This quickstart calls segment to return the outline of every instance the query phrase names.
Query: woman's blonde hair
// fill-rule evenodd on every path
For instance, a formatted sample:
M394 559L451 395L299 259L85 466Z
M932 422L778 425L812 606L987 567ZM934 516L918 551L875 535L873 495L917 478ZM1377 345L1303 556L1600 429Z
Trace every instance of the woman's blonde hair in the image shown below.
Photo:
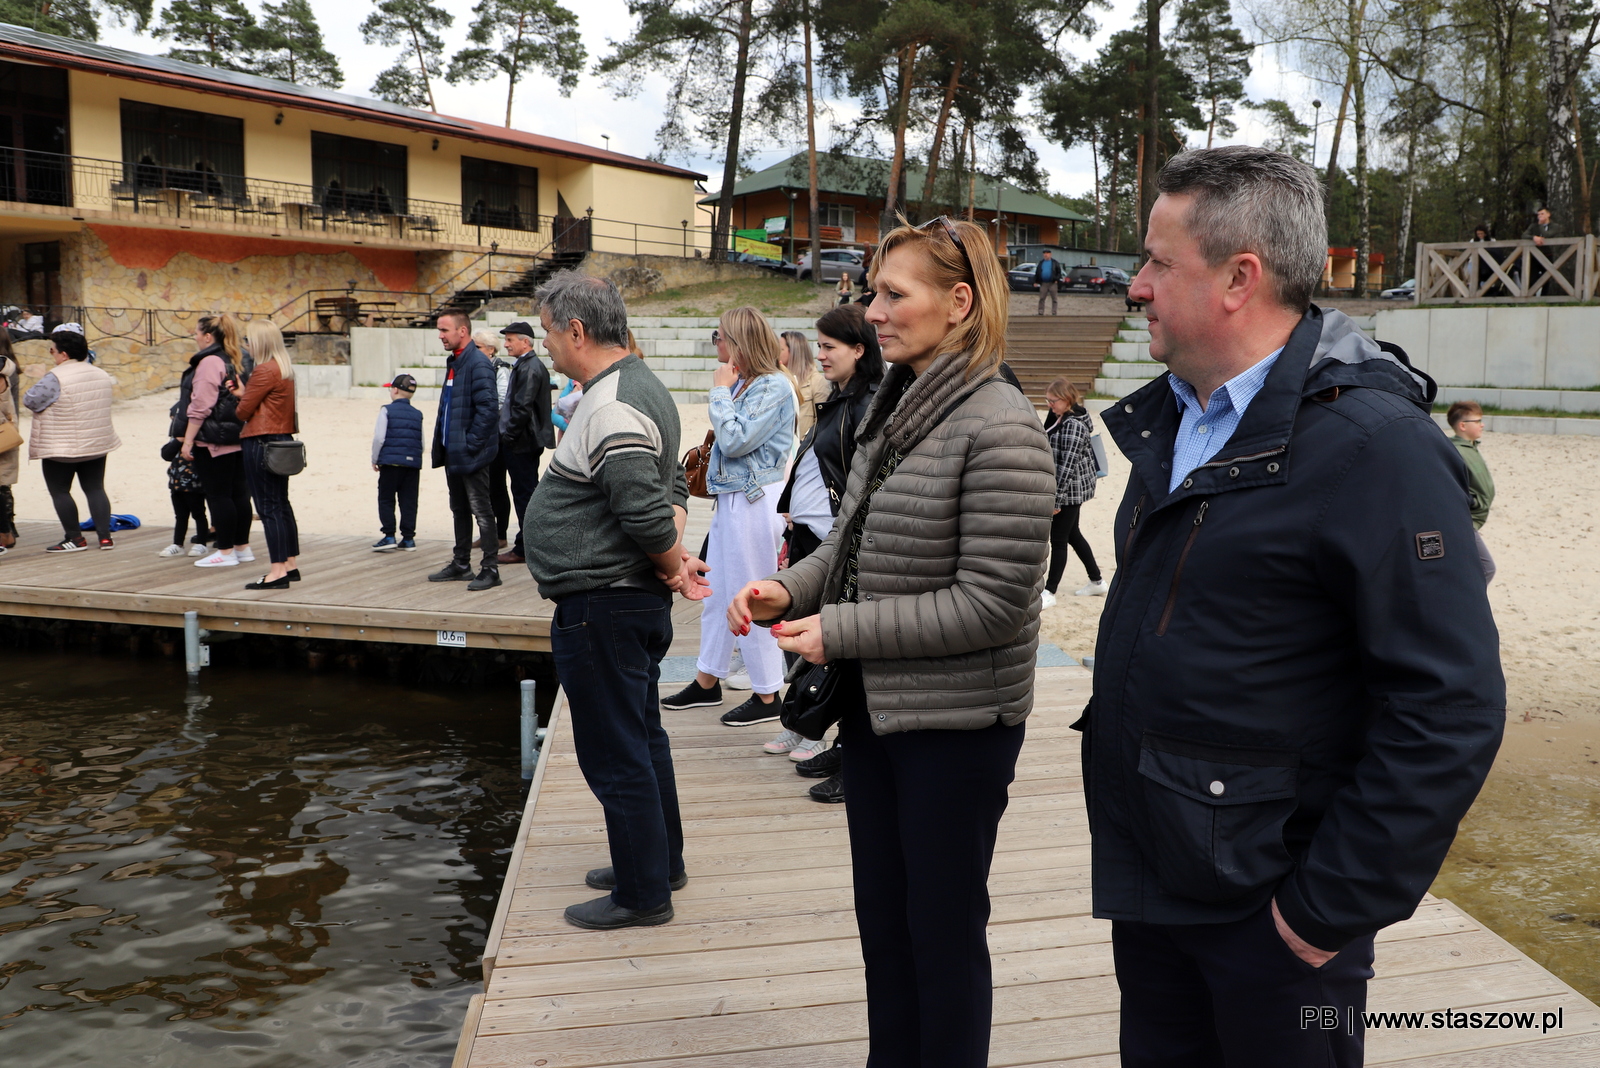
M253 360L257 366L264 365L269 359L275 362L284 380L293 380L294 370L279 327L267 318L250 319L246 327L246 334Z
M630 353L642 359L646 358L645 355L639 345L632 329L627 330L627 348Z
M901 224L884 237L877 248L870 270L871 290L881 291L877 280L888 251L903 246L917 250L923 256L923 278L946 293L964 281L972 287L973 301L969 314L947 334L937 347L936 355L965 351L971 354L967 367L967 379L994 372L1005 359L1007 326L1009 315L1009 285L983 228L971 222L940 217L919 226L911 226L902 215Z
M1083 398L1083 392L1067 376L1060 376L1051 382L1046 389L1046 396L1052 398L1063 400L1073 407L1081 405Z
M752 306L742 306L723 312L719 320L719 328L725 340L735 350L732 361L741 376L750 379L770 374L783 374L799 399L799 391L795 378L785 365L784 357L786 350L764 315Z
M782 333L781 338L787 348L786 367L797 380L805 380L810 378L817 366L811 346L804 334L799 331L790 330Z
M241 333L239 322L233 314L224 312L216 316L202 317L198 323L200 329L222 345L228 361L237 367L242 361L242 351L240 343Z
M485 329L472 333L472 342L487 355L497 355L502 345L502 339L498 337L491 331Z

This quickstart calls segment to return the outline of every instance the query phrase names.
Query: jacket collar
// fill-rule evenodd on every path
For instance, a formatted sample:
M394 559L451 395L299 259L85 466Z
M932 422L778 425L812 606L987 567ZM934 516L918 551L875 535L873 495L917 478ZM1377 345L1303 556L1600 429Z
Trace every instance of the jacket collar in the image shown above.
M966 368L971 358L971 352L961 351L942 354L920 375L916 375L905 365L895 365L885 377L864 423L865 441L876 435L877 412L885 405L892 405L883 429L889 447L903 453L914 447L940 420L951 403L959 395L973 390L998 374L998 367L991 367L968 379Z

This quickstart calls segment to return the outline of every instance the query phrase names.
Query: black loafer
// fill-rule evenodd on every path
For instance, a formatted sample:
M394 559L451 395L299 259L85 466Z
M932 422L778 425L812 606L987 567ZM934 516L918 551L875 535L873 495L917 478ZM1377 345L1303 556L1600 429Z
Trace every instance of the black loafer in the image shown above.
M822 803L844 803L845 797L842 774L836 774L826 780L811 787L808 793L812 800Z
M796 774L802 777L826 779L838 773L842 767L843 755L843 747L837 740L830 748L812 757L796 763L795 768Z
M287 575L277 580L267 580L264 575L260 581L248 583L243 587L247 590L284 590L290 587L290 579Z
M474 573L469 566L452 562L437 572L428 575L428 582L471 581L474 577Z
M288 579L292 582L296 582L301 581L302 577L299 569L295 568L290 570L287 574Z
M604 891L614 890L616 886L616 878L613 866L590 870L586 875L585 882L591 888ZM686 884L688 880L686 871L669 878L669 888L673 891L681 890Z
M650 910L634 910L621 907L613 903L611 896L607 896L570 906L563 913L567 922L577 927L592 930L607 930L638 926L655 926L670 922L675 914L670 901Z

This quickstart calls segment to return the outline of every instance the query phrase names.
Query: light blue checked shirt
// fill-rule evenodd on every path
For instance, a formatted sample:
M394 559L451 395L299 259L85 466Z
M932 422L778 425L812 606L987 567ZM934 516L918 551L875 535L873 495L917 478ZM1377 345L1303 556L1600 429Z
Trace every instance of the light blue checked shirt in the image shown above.
M1231 438L1250 403L1263 387L1265 380L1283 349L1279 348L1211 393L1207 407L1202 408L1193 386L1169 371L1168 381L1183 410L1176 438L1169 488L1169 493L1175 490L1193 470L1211 460Z

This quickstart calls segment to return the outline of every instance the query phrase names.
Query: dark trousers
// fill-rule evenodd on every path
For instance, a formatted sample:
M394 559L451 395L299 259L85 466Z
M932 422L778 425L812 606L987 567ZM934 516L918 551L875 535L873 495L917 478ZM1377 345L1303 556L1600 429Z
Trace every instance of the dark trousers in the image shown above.
M104 487L106 456L96 458L72 461L49 459L42 460L42 474L67 540L79 540L83 535L79 525L79 512L70 491L74 475L85 495L99 539L109 539L111 506Z
M378 475L378 510L381 532L386 536L394 536L396 532L395 506L397 501L399 506L399 531L402 539L415 539L421 469L396 465L380 465Z
M242 438L245 475L256 512L260 516L271 563L283 563L299 555L297 522L289 497L289 479L268 470L265 465L266 446L267 442L291 440L292 434L267 434Z
M1069 546L1075 552L1085 568L1090 582L1100 581L1102 576L1090 547L1080 528L1080 505L1063 506L1052 518L1050 538L1051 552L1046 590L1055 593L1065 570Z
M193 450L195 468L201 482L215 533L214 548L224 550L248 544L253 513L243 467L243 453L238 451L214 458L209 449L197 445Z
M502 448L488 466L491 502L495 517L497 540L506 540L512 511L512 499L507 490L507 461L505 452Z
M813 553L823 543L807 525L794 521L785 536L788 546L788 566L792 567ZM793 668L799 657L796 653L785 651L784 655L786 671Z
M455 541L453 560L459 566L470 566L474 524L478 528L481 545L481 570L498 571L498 545L492 500L490 464L476 471L462 475L446 473L450 506L453 513Z
M13 544L16 533L14 522L15 509L13 492L10 485L0 485L0 544L8 548Z
M503 447L500 454L504 459L509 478L513 509L518 522L518 530L514 546L515 554L525 556L525 532L528 525L527 506L537 486L542 449L538 449L525 453L508 451Z
M203 491L171 491L170 495L173 507L175 526L171 544L182 545L188 533L191 518L194 526L193 544L206 544L210 537Z
M1373 975L1373 938L1369 935L1349 945L1319 969L1296 958L1277 932L1268 906L1243 920L1220 924L1160 925L1114 920L1112 932L1114 960L1121 997L1121 1057L1124 1068L1359 1068L1363 1061L1366 983Z
M561 684L567 695L574 750L586 781L604 809L611 859L618 881L611 898L620 908L652 909L670 900L669 878L683 872L683 839L669 739L661 724L658 689L660 662L672 641L671 601L644 591L611 587L563 597L557 604L551 626L552 653Z
M872 732L864 696L852 702L840 729L845 751L843 770L857 918L866 973L870 1046L867 1068L986 1068L992 1009L992 975L985 930L990 911L987 882L999 822L1005 808L1025 727L996 725L978 730L918 730L879 736Z

